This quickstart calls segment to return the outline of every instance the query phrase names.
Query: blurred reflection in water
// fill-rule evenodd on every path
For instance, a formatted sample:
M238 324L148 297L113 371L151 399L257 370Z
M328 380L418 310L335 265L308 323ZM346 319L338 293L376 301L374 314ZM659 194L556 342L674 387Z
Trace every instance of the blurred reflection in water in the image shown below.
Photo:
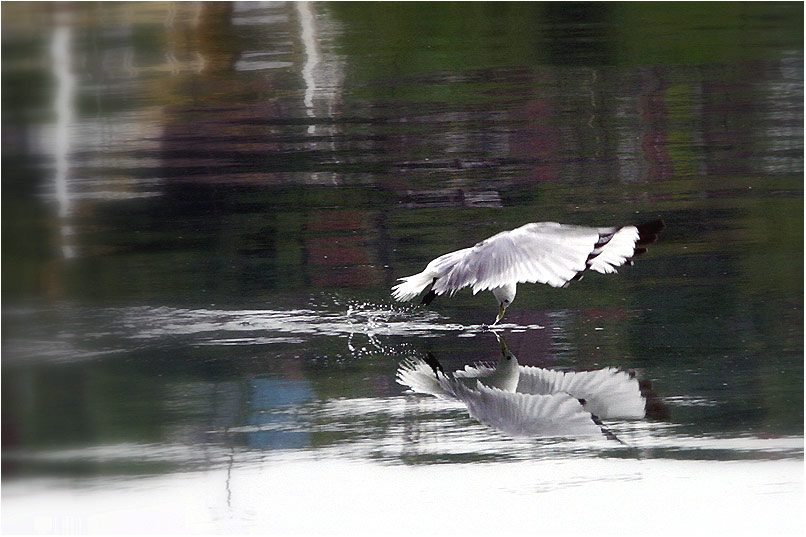
M248 420L250 425L256 428L255 433L247 435L249 446L255 448L278 449L287 449L308 447L310 443L309 433L304 430L295 431L289 425L294 421L293 416L282 411L303 404L316 396L306 380L290 380L280 381L269 378L256 378L252 384L252 399L249 405L253 412Z
M72 72L71 49L72 51L71 30L70 26L58 26L53 31L51 48L54 74L57 82L55 96L54 108L56 116L53 149L55 160L55 174L54 179L56 196L58 200L58 217L60 221L61 250L64 257L69 258L74 257L75 253L70 243L72 231L69 221L71 215L70 196L68 189L69 158L70 148L70 129L73 117L73 104L75 80Z
M317 47L315 36L316 31L313 10L310 2L299 2L296 4L302 29L301 36L305 51L306 59L305 64L302 70L302 74L305 85L304 103L308 117L315 118L314 105L314 96L317 86L313 74L320 61L320 57ZM315 124L311 124L308 128L308 134L314 134L316 129Z

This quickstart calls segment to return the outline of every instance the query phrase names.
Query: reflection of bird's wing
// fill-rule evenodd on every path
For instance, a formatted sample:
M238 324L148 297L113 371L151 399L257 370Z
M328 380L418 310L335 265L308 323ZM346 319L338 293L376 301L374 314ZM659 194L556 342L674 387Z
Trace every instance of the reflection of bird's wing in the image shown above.
M458 378L476 378L490 376L496 369L484 363L477 363L473 365L466 365L464 369L455 371L454 376Z
M409 387L412 391L443 397L447 395L431 366L421 359L414 359L410 358L401 363L397 371L396 379L399 384Z
M520 366L520 374L517 392L528 394L541 394L566 393L577 399L585 400L584 406L586 410L602 419L639 419L645 416L645 400L640 391L638 380L635 376L627 372L613 368L607 368L595 371L571 372L551 370L528 366Z
M547 395L533 395L507 392L494 388L489 388L479 383L473 388L468 388L464 384L454 381L450 387L454 396L465 403L470 415L483 424L511 436L565 436L602 435L601 428L595 424L591 416L574 397L562 393Z
M453 379L466 386L475 387L477 379L489 377L495 372L495 368L482 363L472 365L466 365L464 369L456 371L451 375L437 374L434 368L421 358L409 358L401 363L396 374L397 382L402 385L408 387L414 392L430 394L441 397L455 397L451 389Z
M600 428L576 398L563 392L538 395L508 392L495 388L490 388L472 379L481 373L492 372L494 369L479 365L473 367L467 366L464 371L458 371L456 377L434 372L431 366L421 359L410 359L403 362L397 371L397 382L417 392L431 394L441 398L458 400L465 404L470 415L481 423L511 436L573 436L603 434Z
M626 226L619 228L596 228L545 222L528 224L513 230L500 233L469 248L450 253L435 259L430 267L443 276L434 283L433 290L436 294L453 293L466 286L472 286L473 293L514 283L545 283L555 287L564 286L588 267L599 272L609 273L634 255L639 233L635 226Z

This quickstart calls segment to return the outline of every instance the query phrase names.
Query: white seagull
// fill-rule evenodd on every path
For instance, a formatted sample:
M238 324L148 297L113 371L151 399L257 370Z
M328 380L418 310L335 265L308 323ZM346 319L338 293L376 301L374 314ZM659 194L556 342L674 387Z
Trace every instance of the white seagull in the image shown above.
M552 222L530 223L513 230L501 232L471 247L445 254L431 261L421 273L399 279L400 283L392 287L392 296L399 301L408 301L419 295L430 285L430 289L421 302L427 306L437 295L452 294L465 287L471 287L473 294L490 289L500 307L494 324L498 323L515 298L517 283L544 283L556 287L565 287L572 281L580 279L587 268L601 273L614 273L619 266L632 263L632 258L645 252L644 246L655 241L665 226L661 219L643 224L603 228L561 224Z
M482 423L511 436L559 436L604 435L615 439L603 426L601 419L640 419L644 417L646 401L641 393L638 380L634 374L613 368L580 372L567 372L520 365L501 339L502 356L495 367L481 365L469 366L453 373L445 373L438 361L430 355L425 359L410 359L403 362L397 372L397 382L416 392L430 394L444 399L457 400L465 404L470 415Z

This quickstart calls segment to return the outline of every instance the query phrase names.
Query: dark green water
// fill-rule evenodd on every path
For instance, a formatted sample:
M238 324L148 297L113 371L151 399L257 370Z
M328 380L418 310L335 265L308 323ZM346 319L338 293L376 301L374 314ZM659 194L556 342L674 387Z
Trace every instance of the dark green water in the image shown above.
M423 510L430 490L464 509L489 501L570 505L567 487L617 498L632 510L653 498L695 509L699 493L734 498L704 522L796 532L804 526L796 507L803 498L803 9L802 3L94 3L90 4L2 3L2 414L4 531L101 531L124 524L139 530L292 531L276 514L334 501L339 509L304 518L303 530L347 533L369 503L382 519L387 499L414 494ZM401 359L430 352L451 369L497 357L498 344L479 324L493 321L497 307L489 293L436 300L429 309L392 302L390 286L439 255L534 220L608 226L661 218L668 227L644 256L615 275L593 274L565 289L522 285L501 333L522 364L578 370L614 367L634 370L652 387L652 411L644 420L607 423L627 446L601 439L511 439L477 423L458 405L404 393L394 376ZM743 511L762 500L770 519ZM689 532L682 519L669 527Z

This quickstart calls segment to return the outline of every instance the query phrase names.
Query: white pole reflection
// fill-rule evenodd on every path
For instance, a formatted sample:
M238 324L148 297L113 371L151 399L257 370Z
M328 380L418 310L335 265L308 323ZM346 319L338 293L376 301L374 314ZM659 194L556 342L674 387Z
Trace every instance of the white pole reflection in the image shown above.
M316 38L315 17L313 8L310 2L297 2L296 7L299 17L302 30L301 33L301 38L305 52L306 60L302 70L302 76L305 84L304 103L308 117L313 118L315 117L313 98L316 87L314 76L314 71L320 61L320 55L316 43ZM312 123L308 128L308 133L313 134L317 128Z
M55 191L58 203L58 214L61 243L61 252L64 258L71 258L75 256L75 251L69 240L73 230L68 221L71 213L71 202L68 186L70 142L70 127L73 120L73 100L75 80L71 70L71 29L66 26L58 26L54 29L51 46L51 55L54 77L56 81L54 107L56 118L54 133L53 149L55 162Z

